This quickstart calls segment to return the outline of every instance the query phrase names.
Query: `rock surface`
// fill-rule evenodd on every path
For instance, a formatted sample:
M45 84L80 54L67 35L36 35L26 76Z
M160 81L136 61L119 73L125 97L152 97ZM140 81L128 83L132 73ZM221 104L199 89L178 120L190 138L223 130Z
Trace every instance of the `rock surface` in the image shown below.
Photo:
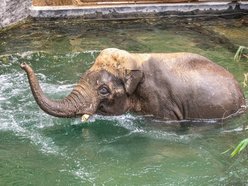
M10 25L20 21L28 17L29 13L29 6L30 8L32 3L31 0L1 0L0 3L0 28L2 28Z

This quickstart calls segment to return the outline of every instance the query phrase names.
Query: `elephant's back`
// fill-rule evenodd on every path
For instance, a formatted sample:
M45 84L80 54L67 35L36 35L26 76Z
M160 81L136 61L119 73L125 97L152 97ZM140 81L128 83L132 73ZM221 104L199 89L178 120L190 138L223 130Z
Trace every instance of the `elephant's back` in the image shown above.
M159 67L160 69L161 67L167 70L173 70L175 71L184 73L190 71L198 71L198 72L202 70L207 71L212 71L220 75L231 75L229 72L222 67L213 62L207 58L203 56L197 54L191 53L186 53L183 52L179 53L171 53L151 54L150 58L150 62Z
M222 67L214 63L210 60L197 54L187 53L173 53L171 54L152 54L148 63L149 68L152 72L157 85L162 93L165 89L170 89L169 91L172 95L171 100L178 105L179 109L183 111L184 118L205 118L214 117L218 118L227 116L237 111L245 102L244 96L238 82L237 82L232 74ZM180 108L184 107L184 109L180 109Z

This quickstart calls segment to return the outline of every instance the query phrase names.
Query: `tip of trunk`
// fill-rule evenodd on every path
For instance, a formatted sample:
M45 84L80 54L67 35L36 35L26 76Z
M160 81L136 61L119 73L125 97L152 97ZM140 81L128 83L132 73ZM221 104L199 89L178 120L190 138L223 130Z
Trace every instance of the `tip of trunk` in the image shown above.
M29 65L25 63L21 63L20 66L27 74L29 79L29 83L30 83L30 79L33 79L37 81L36 77L33 70ZM30 85L31 87L31 84Z
M25 63L21 63L20 66L23 70L27 71L31 69L32 70L30 66L29 65Z
M26 63L21 63L20 66L23 70L27 65Z

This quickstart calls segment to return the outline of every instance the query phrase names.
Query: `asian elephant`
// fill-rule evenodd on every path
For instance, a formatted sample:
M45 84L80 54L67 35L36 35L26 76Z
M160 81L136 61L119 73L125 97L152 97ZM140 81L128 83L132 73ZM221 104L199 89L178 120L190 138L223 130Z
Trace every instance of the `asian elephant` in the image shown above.
M151 115L156 118L173 120L196 119L224 119L246 109L246 105L244 95L238 83L228 71L204 57L193 53L130 53L126 51L113 48L109 48L101 51L94 64L89 70L84 73L78 83L69 95L62 100L52 100L46 97L43 92L31 67L25 63L20 66L26 71L34 98L42 110L51 115L59 117L73 117L96 114L107 115L120 115L126 112L131 112L146 115Z

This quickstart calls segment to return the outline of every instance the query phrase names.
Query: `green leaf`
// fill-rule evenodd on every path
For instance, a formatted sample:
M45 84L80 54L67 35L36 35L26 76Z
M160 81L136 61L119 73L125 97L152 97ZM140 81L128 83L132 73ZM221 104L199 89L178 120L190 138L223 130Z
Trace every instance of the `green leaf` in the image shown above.
M231 148L230 148L225 151L220 154L225 154L231 150Z
M248 144L248 138L247 138L243 140L242 140L234 150L231 154L231 157L233 157L238 154L244 149L245 149L245 148Z
M236 61L240 61L244 48L245 49L247 48L243 46L239 46L239 47L234 57L235 62Z

